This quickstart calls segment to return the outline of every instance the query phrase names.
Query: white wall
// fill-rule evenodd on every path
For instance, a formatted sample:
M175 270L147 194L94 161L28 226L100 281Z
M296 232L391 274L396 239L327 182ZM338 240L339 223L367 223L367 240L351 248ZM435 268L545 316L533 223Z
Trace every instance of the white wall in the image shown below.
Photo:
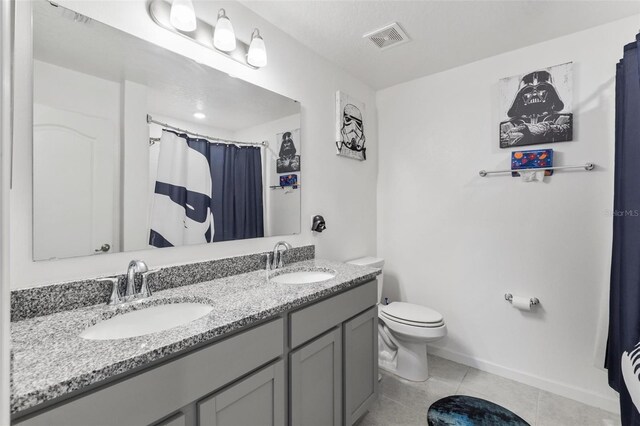
M269 65L261 70L252 70L157 26L149 18L145 1L65 1L58 2L86 15L208 65L301 102L302 150L305 156L305 183L302 193L302 234L286 238L294 245L316 244L318 257L342 260L374 253L376 249L376 203L377 147L375 94L369 87L309 50L237 2L197 1L195 7L200 18L215 23L218 9L223 6L233 21L237 34L247 42L254 27L259 27L268 47ZM20 23L16 32L20 57L16 68L15 129L16 140L26 141L14 150L14 185L11 196L12 205L11 240L12 287L16 288L106 274L122 273L131 258L143 258L151 267L202 260L271 249L278 237L218 243L208 245L133 252L33 263L31 251L31 115L30 48L29 19L23 10L29 7L29 2L18 2ZM373 153L365 163L335 156L334 140L335 90L342 90L367 103L368 152ZM315 214L323 214L327 220L328 230L314 237L310 230L310 218ZM358 217L347 222L342 217Z
M5 1L0 4L0 164L0 322L0 424L6 425L10 423L10 307L9 244L9 204L11 133L12 129L11 116L11 87L12 54L13 2Z
M379 194L379 255L385 257L385 294L393 300L406 300L432 307L443 314L448 327L448 337L432 346L435 353L615 411L615 393L608 388L605 370L599 369L603 336L596 336L602 320L609 277L612 218L605 212L612 207L614 134L615 66L626 43L633 41L639 25L637 16L480 61L380 91L377 95L380 147ZM599 167L593 172L559 172L542 184L527 184L507 175L480 179L477 171L510 168L510 150L498 149L498 79L569 61L574 61L574 141L529 148L553 148L557 153L556 164L581 164L591 160ZM542 303L535 313L523 313L513 308L502 296L506 293L538 297Z
M122 251L141 249L148 247L148 228L150 193L150 172L151 166L150 157L151 149L149 145L150 127L146 120L147 113L149 115L147 94L148 90L147 86L126 80L122 84L122 149L122 197L122 224L121 233Z
M300 128L300 114L295 114L290 116L279 119L250 128L236 131L234 135L234 140L247 141L268 141L270 150L263 151L264 216L265 220L264 227L265 235L280 236L295 234L300 232L301 226L299 222L301 197L300 189L271 189L270 186L276 186L280 184L276 166L276 161L278 157L278 134ZM301 169L298 173L298 181L302 183L305 157L304 153L300 150L296 153L301 156Z

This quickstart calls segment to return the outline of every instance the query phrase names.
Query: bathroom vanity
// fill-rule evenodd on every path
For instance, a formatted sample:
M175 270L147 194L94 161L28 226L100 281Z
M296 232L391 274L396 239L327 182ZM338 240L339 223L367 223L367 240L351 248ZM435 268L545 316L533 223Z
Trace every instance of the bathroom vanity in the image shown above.
M312 259L282 269L296 271L317 268L336 271L332 279L310 284L281 284L267 281L263 270L157 292L149 300L152 304L186 301L212 303L215 309L204 318L166 332L120 340L84 341L75 335L78 328L86 327L87 321L114 308L99 306L40 317L14 323L13 335L18 342L14 364L14 380L33 376L27 368L57 368L61 371L45 372L53 384L47 387L36 379L31 383L14 383L14 425L42 425L222 425L285 424L352 425L377 398L377 286L374 277L380 272L374 269ZM54 360L42 360L42 365L29 365L37 355L23 353L20 348L30 339L27 332L45 339L61 339L50 346ZM237 289L227 298L236 298L235 304L215 304L219 290L229 290L232 286ZM98 351L108 351L116 354L102 354ZM77 319L69 322L74 313ZM65 324L54 324L58 319Z
M166 48L51 2L16 2L16 47L27 60L16 64L15 92L29 94L16 98L29 116L15 115L16 124L29 123L16 134L32 143L16 145L16 169L29 179L16 178L12 241L30 247L16 251L14 261L41 272L43 278L25 280L30 285L77 275L62 258L86 258L101 271L113 271L110 253L133 252L155 266L191 261L193 252L179 251L180 246L299 234L301 230L301 103L176 53L179 49ZM291 248L286 243L283 253L276 244L271 272L265 272L265 253L167 267L142 278L154 295L122 304L116 291L123 276L84 280L17 289L11 293L11 414L13 425L300 425L352 425L377 397L377 269L315 259L313 246ZM147 273L140 267L129 276L125 299L135 296L135 272ZM196 203L171 196L183 190L198 195ZM172 256L160 255L149 247L174 249ZM302 272L316 281L296 282ZM188 174L186 182L173 178ZM278 154L283 143L290 148Z

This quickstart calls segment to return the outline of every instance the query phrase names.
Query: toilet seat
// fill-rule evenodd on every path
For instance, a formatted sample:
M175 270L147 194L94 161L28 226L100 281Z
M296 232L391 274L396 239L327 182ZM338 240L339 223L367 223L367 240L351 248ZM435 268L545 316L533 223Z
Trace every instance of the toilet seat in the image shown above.
M385 320L413 327L428 328L435 328L440 327L444 325L444 320L437 323L422 323L405 320L400 319L392 317L382 312L380 316L384 318Z
M438 312L432 309L419 305L402 302L392 302L391 304L382 306L380 310L380 316L387 320L405 325L414 327L431 328L442 327L444 324L443 316Z

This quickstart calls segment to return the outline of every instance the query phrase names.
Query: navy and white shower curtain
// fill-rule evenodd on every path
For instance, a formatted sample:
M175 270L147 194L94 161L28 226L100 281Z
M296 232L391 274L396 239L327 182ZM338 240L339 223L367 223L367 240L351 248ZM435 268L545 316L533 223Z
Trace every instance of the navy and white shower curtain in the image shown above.
M262 171L260 147L240 147L233 145L216 143L163 129L160 145L157 174L151 210L149 244L155 247L166 247L259 237L264 237Z
M640 33L634 42L624 47L624 58L617 64L616 83L616 117L613 238L610 292L609 332L607 346L606 363L610 386L620 393L621 420L624 426L640 425L640 215L640 175L637 168L640 163L640 58L638 54L640 43Z

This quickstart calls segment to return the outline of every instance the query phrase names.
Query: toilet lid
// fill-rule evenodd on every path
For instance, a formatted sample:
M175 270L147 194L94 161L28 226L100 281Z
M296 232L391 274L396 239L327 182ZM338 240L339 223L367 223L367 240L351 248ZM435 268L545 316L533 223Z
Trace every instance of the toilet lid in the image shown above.
M425 327L435 327L440 326L444 323L442 315L435 310L419 305L402 302L393 302L382 307L382 314L388 318L405 324L414 325Z
M384 265L384 260L385 259L372 257L368 256L370 257L365 257L349 261L348 264L351 264L363 266L367 266L375 268L382 268Z

